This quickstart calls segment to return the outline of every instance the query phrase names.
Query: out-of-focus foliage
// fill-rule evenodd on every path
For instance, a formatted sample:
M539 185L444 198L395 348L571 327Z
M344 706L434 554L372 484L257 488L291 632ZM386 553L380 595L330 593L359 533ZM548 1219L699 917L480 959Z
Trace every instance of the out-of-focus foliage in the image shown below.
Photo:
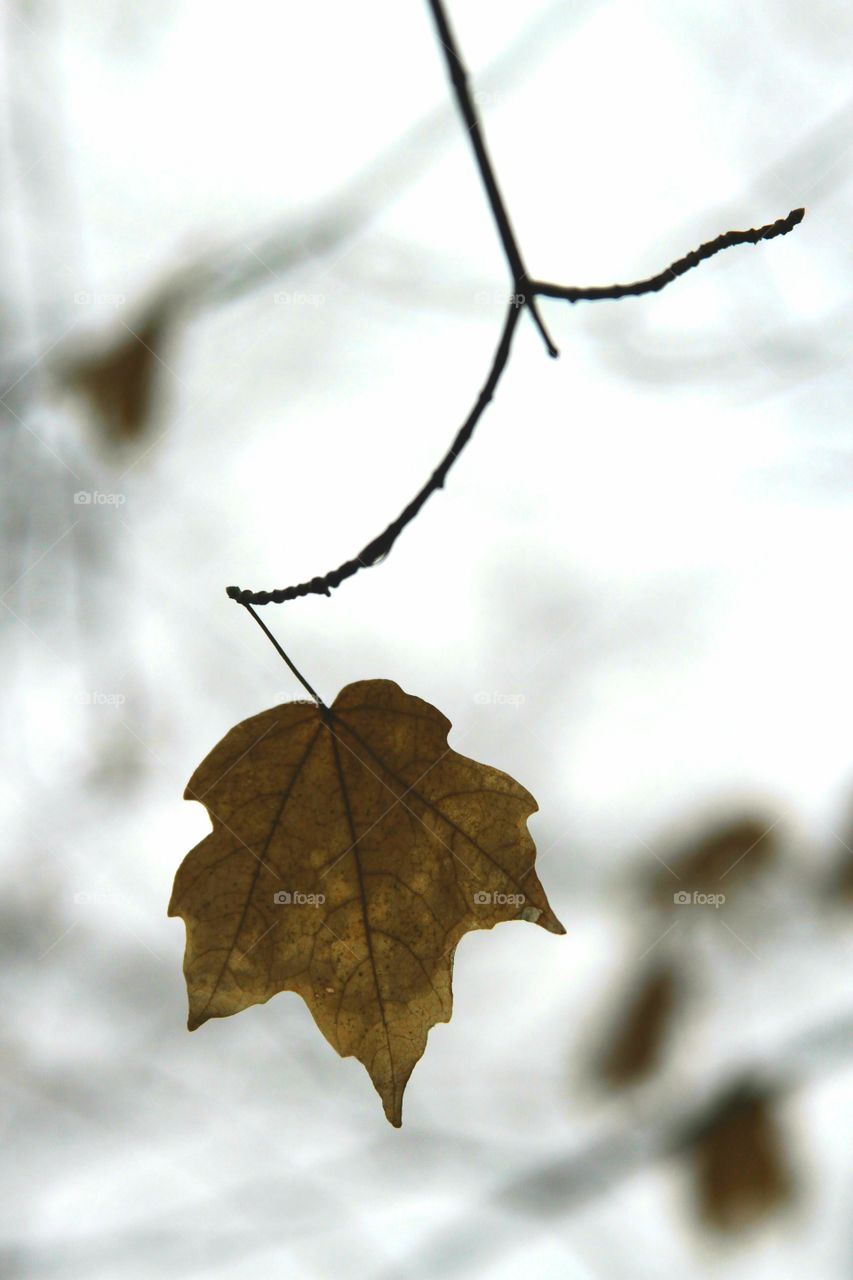
M152 427L157 401L157 389L171 325L172 303L165 297L153 303L132 327L124 325L116 341L97 353L79 357L64 373L69 386L87 399L94 419L108 445L132 445L138 443Z
M658 1066L671 1025L680 985L675 966L667 963L648 969L617 1013L614 1026L603 1054L600 1069L605 1080L616 1088L645 1077Z
M739 1082L715 1107L696 1136L691 1157L697 1198L702 1214L713 1227L730 1232L749 1226L772 1210L786 1204L794 1196L794 1181L774 1110L773 1099L751 1082Z

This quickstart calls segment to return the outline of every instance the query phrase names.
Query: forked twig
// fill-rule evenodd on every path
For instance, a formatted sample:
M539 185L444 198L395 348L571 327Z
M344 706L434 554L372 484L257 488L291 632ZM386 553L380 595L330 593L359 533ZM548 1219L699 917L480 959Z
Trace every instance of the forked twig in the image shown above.
M509 266L511 281L511 291L501 336L486 379L476 401L441 462L418 493L391 524L354 557L321 577L273 591L255 591L234 586L227 587L227 595L244 606L281 603L311 594L330 596L332 590L362 569L372 567L387 556L401 532L415 518L431 494L442 487L451 468L469 440L493 396L509 360L513 335L522 311L528 310L551 356L558 354L537 308L536 298L549 297L570 302L610 300L656 292L724 249L744 244L756 244L788 233L804 219L804 208L793 209L787 216L756 229L726 232L682 257L653 277L632 283L585 287L566 286L543 280L530 279L486 147L482 126L468 84L468 78L442 0L428 0L456 99L470 139L478 169Z

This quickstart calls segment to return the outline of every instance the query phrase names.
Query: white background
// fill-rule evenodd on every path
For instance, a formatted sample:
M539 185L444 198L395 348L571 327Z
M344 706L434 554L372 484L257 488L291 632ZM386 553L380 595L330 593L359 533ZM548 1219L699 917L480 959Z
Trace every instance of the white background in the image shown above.
M336 1057L292 995L186 1034L182 923L164 915L176 865L209 828L205 810L180 798L190 772L234 722L302 692L249 617L225 597L224 586L283 587L349 560L399 512L439 461L483 382L502 320L506 270L424 3L22 3L4 2L2 212L5 423L5 879L3 1273L20 1277L503 1276L849 1276L850 1064L822 1064L779 1104L802 1194L793 1208L733 1242L699 1226L683 1161L654 1161L580 1204L522 1195L526 1177L705 1088L735 1063L773 1063L797 1035L849 1006L851 922L819 889L849 839L851 690L850 153L853 137L848 6L826 0L685 5L676 3L451 4L511 216L532 274L569 284L642 278L723 230L761 225L805 204L806 221L787 238L724 253L657 295L615 303L541 304L562 356L551 362L526 318L498 396L448 480L382 563L323 597L267 608L263 617L327 701L348 681L381 675L439 706L453 722L452 747L513 773L537 798L538 871L568 937L516 925L465 938L456 956L454 1020L436 1029L407 1090L402 1131L390 1129L362 1067ZM657 935L638 887L682 832L746 804L781 833L782 863L739 916L679 917L679 960L697 981L661 1075L639 1095L607 1099L588 1077L590 1050ZM110 450L62 373L79 355L133 335L146 301L204 254L235 284L231 301L206 301L177 315L158 367L158 414L137 441ZM307 252L312 227L356 199L371 215L325 253ZM292 255L287 272L264 266L271 237ZM75 505L76 491L120 495L120 501ZM425 117L432 123L402 148L396 142Z

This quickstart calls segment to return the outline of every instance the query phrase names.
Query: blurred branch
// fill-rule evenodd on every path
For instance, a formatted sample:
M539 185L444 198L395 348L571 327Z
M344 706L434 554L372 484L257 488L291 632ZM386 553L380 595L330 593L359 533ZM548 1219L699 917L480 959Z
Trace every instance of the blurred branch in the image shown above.
M244 235L230 247L221 246L200 256L187 267L175 273L164 289L171 299L193 309L225 303L248 293L307 260L322 257L339 248L358 235L429 167L437 151L448 140L451 114L445 103L414 123L331 198L315 207L307 216L287 222L248 244ZM555 36L565 25L578 23L590 6L584 3L568 9L562 0L555 0L540 16L530 23L512 44L483 71L483 85L500 85L505 89L554 47Z
M385 531L364 548L355 559L348 561L323 577L281 590L255 592L232 586L227 588L228 596L247 606L274 602L279 603L309 594L329 595L332 588L361 569L378 563L387 555L400 533L415 517L431 494L443 486L447 473L471 436L479 420L492 398L509 359L512 337L522 309L511 302L507 311L504 325L488 376L473 407L442 461L416 496Z
M325 257L355 241L382 212L428 169L450 137L453 118L450 105L444 102L409 127L326 200L320 201L306 214L289 218L271 228L241 235L231 243L221 243L192 256L186 264L159 272L159 283L127 310L139 317L129 330L131 339L154 311L167 312L172 321L245 297L302 264ZM567 28L576 26L593 6L591 0L582 0L569 8L562 0L553 0L483 72L482 83L487 93L500 88L502 94L515 85L547 54L552 52ZM65 356L65 335L72 326L59 330L49 347L58 349L50 364L61 383L77 386L80 372L84 377L101 366L109 373L117 355L128 348L128 325L112 340L79 358ZM15 351L5 350L0 378L6 396L10 386L26 378L35 360L41 358L43 347L30 340ZM107 422L109 436L125 437L123 417Z
M494 1189L486 1202L476 1206L467 1203L465 1212L428 1247L417 1248L406 1265L407 1280L430 1280L433 1276L451 1271L453 1262L463 1256L470 1267L482 1268L490 1257L499 1257L509 1243L518 1239L519 1219L547 1222L613 1191L616 1186L659 1161L693 1152L704 1140L716 1118L730 1110L733 1100L755 1098L775 1100L785 1091L799 1087L812 1076L849 1060L853 1050L853 1009L779 1047L764 1063L735 1067L708 1089L692 1089L687 1102L674 1099L670 1091L643 1115L634 1107L624 1123L568 1156L538 1166ZM377 1272L377 1280L385 1280L398 1272ZM495 1210L484 1230L484 1211Z
M804 218L804 208L792 210L786 217L754 230L726 232L691 252L651 278L631 284L581 288L530 279L488 153L481 124L470 90L466 71L441 0L428 0L458 106L470 139L478 170L511 273L512 289L502 334L484 385L472 409L438 467L411 502L392 523L359 554L323 576L285 588L259 591L232 586L227 587L227 596L246 606L281 603L311 594L330 595L332 590L363 568L372 567L387 556L400 533L415 518L430 495L443 486L447 474L469 440L493 394L507 365L515 326L522 311L528 309L552 357L558 354L536 306L536 298L546 296L570 301L616 299L658 291L680 276L725 248L775 238L792 230Z

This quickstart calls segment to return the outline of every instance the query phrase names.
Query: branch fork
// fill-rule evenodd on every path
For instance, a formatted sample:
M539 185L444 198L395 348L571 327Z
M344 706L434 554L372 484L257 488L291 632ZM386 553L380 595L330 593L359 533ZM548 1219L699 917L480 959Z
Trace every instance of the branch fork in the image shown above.
M631 283L588 287L568 286L529 277L486 146L482 126L469 86L468 76L448 20L443 0L428 0L457 104L471 142L477 166L509 268L512 289L499 340L487 377L473 406L447 452L428 480L395 520L353 558L325 574L286 588L256 591L229 585L226 595L246 607L286 602L310 594L330 596L332 590L362 569L373 567L388 555L401 531L416 517L431 494L443 487L447 474L470 439L484 411L492 399L509 360L513 335L522 313L527 310L538 329L550 357L559 353L544 323L536 301L541 298L561 299L572 304L582 301L615 300L657 292L719 252L738 245L755 244L787 234L802 221L806 210L798 208L772 223L746 231L728 231L699 246L652 277Z

